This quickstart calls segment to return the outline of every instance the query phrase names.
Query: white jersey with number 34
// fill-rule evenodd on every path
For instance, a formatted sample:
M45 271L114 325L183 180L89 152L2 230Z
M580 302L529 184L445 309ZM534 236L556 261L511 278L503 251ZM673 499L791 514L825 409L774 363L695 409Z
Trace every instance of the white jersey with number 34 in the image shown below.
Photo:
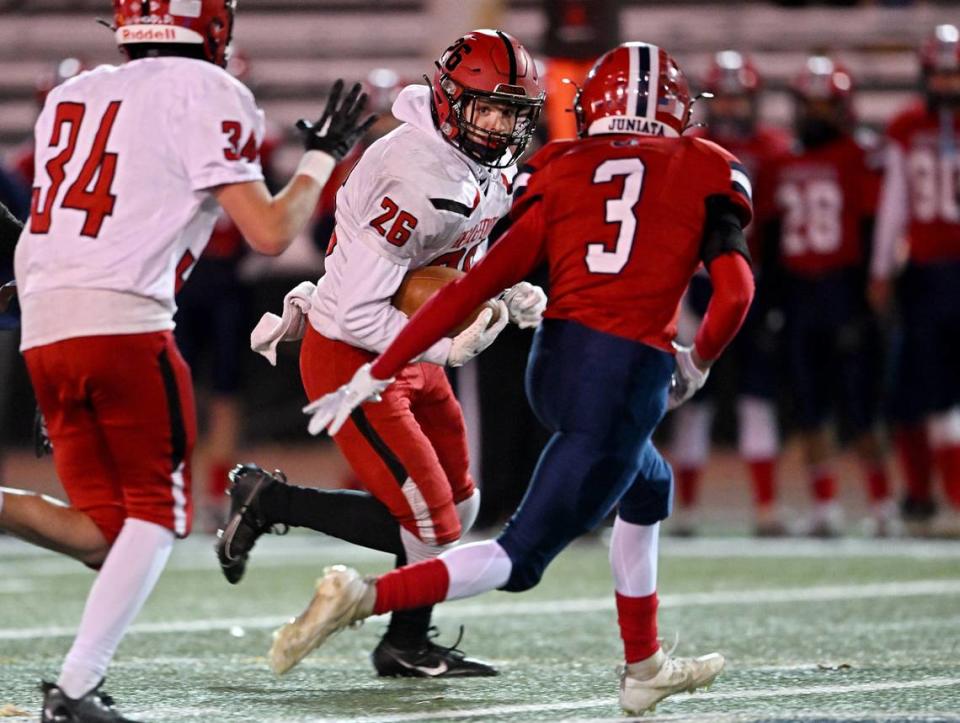
M153 304L152 326L173 328L174 294L208 241L219 211L211 190L215 186L263 179L258 153L264 134L264 118L248 89L218 66L193 59L167 57L136 60L120 66L100 66L65 83L50 92L35 129L36 173L30 221L17 246L16 274L24 316L24 348L78 335L145 331L140 325L106 315L100 305L96 318L77 318L68 331L38 309L54 298L61 306L68 290L126 294L133 304Z

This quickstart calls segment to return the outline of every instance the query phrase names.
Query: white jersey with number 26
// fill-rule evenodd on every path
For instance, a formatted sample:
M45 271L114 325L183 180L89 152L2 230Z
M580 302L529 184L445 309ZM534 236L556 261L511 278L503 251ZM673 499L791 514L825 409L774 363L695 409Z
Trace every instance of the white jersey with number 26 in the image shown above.
M220 67L194 59L167 57L136 60L119 66L102 66L82 74L51 91L35 127L36 173L30 221L16 249L16 274L23 313L23 349L76 336L152 331L173 328L174 294L205 247L218 216L218 206L210 190L217 186L263 179L258 153L264 134L264 118L249 90Z

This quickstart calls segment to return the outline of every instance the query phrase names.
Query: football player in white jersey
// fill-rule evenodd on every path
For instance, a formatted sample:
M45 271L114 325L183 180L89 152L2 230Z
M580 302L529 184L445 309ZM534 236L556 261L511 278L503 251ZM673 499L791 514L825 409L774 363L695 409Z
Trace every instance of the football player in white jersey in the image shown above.
M173 341L174 294L210 237L220 203L255 250L270 255L282 253L309 220L331 169L372 121L358 123L365 101L358 85L340 102L342 83L336 85L319 123L298 123L307 149L293 179L274 197L265 187L257 154L265 123L250 91L223 69L233 28L235 0L113 0L116 40L130 62L84 72L50 92L36 125L36 174L30 219L16 246L15 269L22 312L22 349L39 405L47 421L57 470L71 506L14 490L0 489L0 528L98 569L78 631L57 683L44 683L43 721L123 721L100 686L115 649L163 570L175 537L185 537L191 529L190 458L196 430L190 374Z
M309 399L319 398L347 381L355 368L384 350L408 319L389 302L409 270L434 264L468 270L497 221L509 212L515 164L532 136L544 97L532 57L514 37L497 30L476 30L460 38L441 55L431 86L408 86L401 91L391 110L402 125L368 147L337 195L336 226L326 258L326 273L311 296L300 362L303 384ZM334 439L368 493L297 487L250 464L233 470L231 518L217 548L224 575L234 584L242 577L249 552L258 536L275 524L303 526L397 556L397 565L432 558L456 542L473 523L479 507L479 494L469 473L463 415L442 366L460 366L488 346L509 320L530 327L539 323L546 299L542 290L523 281L503 295L498 321L490 324L491 310L484 311L473 325L454 337L441 340L402 372L382 404L364 405ZM497 670L429 639L431 607L395 614L371 659L380 676L440 677L494 675Z

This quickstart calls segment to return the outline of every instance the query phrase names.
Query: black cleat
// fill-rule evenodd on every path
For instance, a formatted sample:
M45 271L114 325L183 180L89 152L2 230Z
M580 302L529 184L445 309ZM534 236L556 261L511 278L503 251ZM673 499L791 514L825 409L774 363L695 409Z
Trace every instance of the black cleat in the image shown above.
M238 464L229 474L231 486L228 492L230 496L230 509L226 527L218 531L215 549L222 572L229 583L236 584L242 579L249 554L259 537L264 533L285 534L288 529L285 525L274 526L267 522L260 511L259 502L260 494L274 484L286 484L286 477L277 469L272 475L255 464Z
M371 660L379 676L384 677L414 677L429 678L452 677L489 677L498 675L498 670L486 663L468 658L457 647L463 634L463 628L454 646L446 647L435 644L432 639L428 639L415 648L405 649L397 647L384 638L380 642L371 655Z
M107 694L99 689L103 681L80 699L71 699L55 684L43 680L41 687L44 697L40 723L138 723L130 719L126 718L114 709L114 700Z

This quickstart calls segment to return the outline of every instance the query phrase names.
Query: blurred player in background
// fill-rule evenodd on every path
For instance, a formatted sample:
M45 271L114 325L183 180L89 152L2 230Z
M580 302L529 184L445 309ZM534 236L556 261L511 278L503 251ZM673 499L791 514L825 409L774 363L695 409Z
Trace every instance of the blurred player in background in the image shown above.
M650 437L667 409L686 401L703 383L711 364L734 336L747 312L754 288L743 228L751 218L750 182L737 159L712 142L679 135L688 128L691 101L687 81L673 59L658 46L629 42L602 56L588 76L576 102L580 140L551 142L530 162L536 170L513 212L516 220L510 230L466 276L441 290L413 319L380 357L358 369L348 384L308 406L312 427L336 430L357 411L372 415L407 361L423 353L481 301L545 261L550 269L550 300L535 341L527 379L532 404L553 435L538 464L529 491L513 519L498 539L455 547L437 558L366 581L349 568L329 567L305 613L278 631L270 655L275 670L287 670L335 631L369 615L471 596L496 588L517 592L536 586L549 562L566 546L617 510L609 551L626 666L621 677L620 704L630 713L643 713L668 695L709 685L721 671L725 660L717 653L697 658L671 658L658 643L656 578L659 523L671 512L672 470L653 445ZM676 319L682 294L702 261L714 281L714 294L692 349L675 350Z
M223 525L227 511L228 474L236 459L243 430L243 360L248 352L249 288L239 277L239 269L247 248L241 231L227 213L221 209L208 244L191 272L191 282L178 290L175 336L178 347L191 370L196 389L209 392L200 396L200 427L199 456L204 462L200 475L201 482L197 517L199 529L210 534ZM268 191L275 193L283 187L275 166L275 153L282 141L279 133L267 123L259 151L260 165ZM248 87L251 79L251 61L244 53L232 51L226 70ZM328 181L321 196L335 183L335 173Z
M875 142L854 135L851 74L827 56L811 56L793 84L795 130L799 148L779 163L772 183L778 215L775 228L784 285L789 383L793 398L793 412L800 434L815 504L807 533L828 538L841 533L842 511L836 499L837 481L831 462L833 455L828 423L831 412L838 412L846 424L862 467L871 506L872 530L879 535L892 534L896 516L885 466L883 445L877 429L883 355L878 326L866 298L866 264L880 178Z
M13 290L9 286L6 292L0 291L0 308L0 321L0 479L3 473L4 451L7 440L7 425L13 388L12 379L17 360L19 316L15 308L11 308ZM0 288L13 280L14 245L19 232L13 220L22 221L27 218L29 210L29 195L15 171L11 172L0 165L0 204L5 210L2 214L6 230L7 244L0 247ZM5 305L1 298L5 293L9 297Z
M887 133L886 168L880 202L871 277L871 299L877 309L886 313L891 302L893 277L898 271L898 253L903 237L907 242L907 262L898 283L903 339L893 403L895 416L900 423L897 439L909 487L902 509L906 520L928 533L934 509L929 488L928 444L942 480L948 509L938 524L940 533L960 537L960 383L957 372L960 367L960 208L960 179L958 173L960 134L960 33L955 25L939 25L921 48L922 84L925 100L904 110L890 123Z
M35 175L30 220L17 245L15 264L23 320L21 347L54 447L54 462L71 506L18 490L0 489L0 528L46 548L69 555L98 570L75 639L56 684L44 682L42 721L124 721L100 686L116 648L152 590L165 565L176 537L186 537L191 527L190 459L196 431L191 377L173 339L174 294L207 244L221 204L256 250L273 255L283 251L309 219L332 165L361 133L359 86L340 106L335 92L319 125L302 124L306 152L293 180L274 197L264 184L257 153L264 134L264 119L250 91L224 71L234 20L233 0L155 0L148 5L114 0L115 38L129 62L84 72L51 90L35 127Z
M393 115L404 124L369 147L337 194L336 228L327 253L325 275L299 302L310 311L299 364L308 399L316 399L346 383L356 369L382 352L408 320L390 301L409 271L428 265L469 269L495 223L508 212L515 164L533 135L544 97L531 56L515 38L501 31L476 30L460 38L440 56L431 86L407 85L392 104ZM458 335L438 341L399 373L400 382L385 394L383 403L358 410L334 439L368 493L295 487L253 465L239 466L233 475L231 518L218 544L218 558L228 582L239 582L256 539L275 524L303 526L397 556L397 566L437 557L474 524L480 498L469 472L463 415L442 367L462 365L490 345L509 320L528 327L538 324L546 298L539 288L520 282L499 303L500 319L489 327L491 309ZM380 676L442 677L495 675L497 670L429 638L432 605L395 613L371 660Z
M761 78L752 60L737 51L725 50L715 55L702 86L714 96L706 102L706 137L727 149L741 161L754 183L754 219L745 231L757 277L757 290L751 309L731 348L735 377L739 454L750 474L753 488L754 510L753 530L757 536L780 536L787 531L776 509L776 464L780 449L776 410L775 329L778 311L774 305L775 281L761 271L764 262L758 230L764 227L773 209L770 175L776 160L789 150L789 137L782 131L758 123ZM709 455L716 386L715 378L674 416L671 457L676 469L679 515L670 528L676 534L692 534L696 528L700 480ZM699 322L705 310L711 291L708 274L698 273L693 279L685 301L685 311L693 311Z

